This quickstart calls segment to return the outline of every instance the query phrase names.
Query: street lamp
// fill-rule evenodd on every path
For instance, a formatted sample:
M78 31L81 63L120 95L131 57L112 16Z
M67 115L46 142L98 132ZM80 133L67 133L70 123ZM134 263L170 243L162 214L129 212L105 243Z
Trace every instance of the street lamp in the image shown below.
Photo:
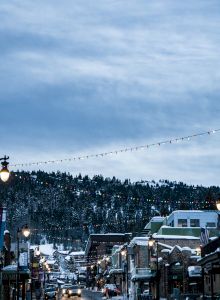
M158 256L158 241L154 240L152 236L152 234L149 238L148 243L148 247L151 249L155 248L154 247L155 244L156 246L156 300L159 300L160 298L160 292L159 288L160 280L159 282L160 278L159 273Z
M0 172L0 177L3 182L6 182L8 179L10 174L7 166L8 166L9 163L7 161L9 158L10 157L5 155L3 158L0 158L0 162L2 160L4 161L1 162L2 168Z
M19 300L19 273L20 265L19 261L20 253L20 245L19 238L20 234L21 234L27 238L30 234L30 230L27 225L28 224L22 226L22 227L17 229L17 274L16 278L17 294L17 300Z
M220 200L219 198L216 202L216 206L219 211L220 209Z

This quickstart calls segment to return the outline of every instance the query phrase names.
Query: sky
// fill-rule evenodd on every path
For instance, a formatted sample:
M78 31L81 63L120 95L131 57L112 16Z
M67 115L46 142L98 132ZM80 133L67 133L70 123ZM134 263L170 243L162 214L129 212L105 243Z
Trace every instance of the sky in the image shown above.
M20 0L0 1L0 91L1 117L0 122L1 156L9 155L10 170L36 170L69 172L74 176L79 174L93 176L101 173L104 177L116 177L122 180L127 178L132 181L165 179L206 186L219 185L220 156L219 158L220 132L177 143L173 143L136 151L131 151L105 156L53 164L30 165L22 167L16 164L63 159L108 152L126 148L149 144L220 128L219 120L220 106L220 5L219 0L187 0L183 1L169 0L43 0L34 1Z

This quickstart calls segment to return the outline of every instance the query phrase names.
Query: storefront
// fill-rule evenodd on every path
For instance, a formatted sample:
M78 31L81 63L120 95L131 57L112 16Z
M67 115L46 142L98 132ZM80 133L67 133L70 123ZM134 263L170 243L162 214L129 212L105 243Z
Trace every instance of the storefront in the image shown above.
M2 288L1 292L0 299L5 300L15 300L16 298L16 292L17 274L19 278L19 289L20 293L19 293L22 300L25 300L26 292L29 288L30 276L30 271L28 270L20 270L18 275L17 273L17 269L16 265L9 265L1 270L1 284Z

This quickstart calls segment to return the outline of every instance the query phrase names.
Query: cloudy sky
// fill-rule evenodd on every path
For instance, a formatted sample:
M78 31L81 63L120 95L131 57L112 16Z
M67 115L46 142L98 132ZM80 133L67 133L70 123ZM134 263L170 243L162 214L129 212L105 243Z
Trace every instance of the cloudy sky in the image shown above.
M220 0L94 0L40 0L36 1L24 0L2 0L0 4L0 91L1 117L0 121L1 153L10 155L10 164L15 164L69 158L93 154L146 144L220 128L219 116L220 110ZM103 157L72 161L65 163L24 167L12 166L13 170L21 169L28 170L41 169L46 171L59 170L79 174L102 174L106 177L130 178L131 181L167 179L202 185L219 185L220 156L219 158L220 132L178 143Z

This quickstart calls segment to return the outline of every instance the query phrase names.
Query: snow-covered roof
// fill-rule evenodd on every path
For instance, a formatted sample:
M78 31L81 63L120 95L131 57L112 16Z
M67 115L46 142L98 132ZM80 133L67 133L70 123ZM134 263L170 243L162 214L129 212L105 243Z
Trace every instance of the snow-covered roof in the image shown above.
M206 212L208 211L198 210L176 210L171 213L177 213L181 212L188 213L194 213L197 212L195 213L200 212Z
M149 239L149 237L135 237L131 240L130 244L132 245L147 246L147 242Z
M75 256L80 256L81 254L81 256L85 255L85 251L74 251L72 252L68 255Z
M164 217L158 216L154 216L151 220L151 222L155 222L162 221L166 218Z
M13 273L17 271L17 264L11 264L13 265L4 266L6 267L2 268L2 271L9 272L9 273L12 272L13 272ZM21 270L18 272L25 274L30 274L30 270L28 269L24 269L26 270Z
M17 270L17 265L13 264L14 265L9 265L4 267L2 270L8 271L6 270L10 271L14 271Z
M185 246L181 248L183 249L181 250L186 250L192 252L193 252L193 249L189 247Z
M64 250L66 251L62 250L58 250L58 253L61 254L65 255L69 254L69 250Z
M159 245L168 249L172 250L173 246L168 245L160 242L158 242Z
M50 265L53 265L57 262L54 260L47 260L46 262Z
M161 250L161 253L170 253L172 251L169 249L165 249Z
M117 269L113 269L115 268L109 270L109 274L114 274L123 273L123 270L121 268Z
M52 256L55 250L54 251L53 244L46 244L44 245L39 245L39 249L41 254L49 256Z
M193 236L189 236L173 235L161 235L153 234L153 238L158 239L164 239L162 238L167 239L187 239L192 240L190 239L198 240L201 238Z

